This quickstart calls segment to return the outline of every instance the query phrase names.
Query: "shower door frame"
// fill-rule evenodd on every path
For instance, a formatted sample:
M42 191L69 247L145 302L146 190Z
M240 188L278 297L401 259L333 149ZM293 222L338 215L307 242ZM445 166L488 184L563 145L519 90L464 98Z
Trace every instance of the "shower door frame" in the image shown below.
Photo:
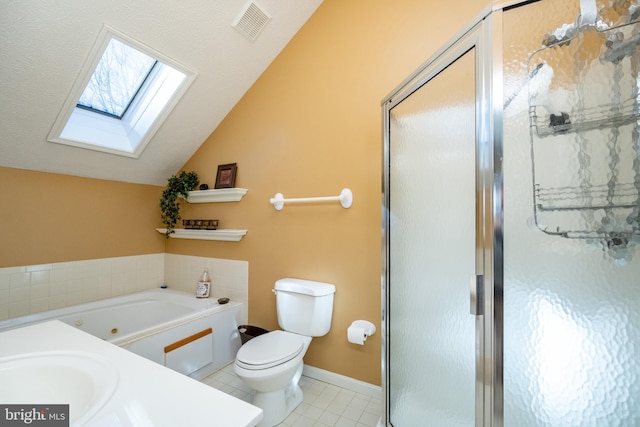
M488 6L471 22L382 100L383 120L383 201L382 224L383 233L382 256L382 380L383 402L381 426L390 426L389 384L390 332L387 324L390 298L390 196L389 192L390 138L390 110L471 49L476 52L476 275L483 275L483 294L475 296L471 290L470 300L480 296L482 314L476 316L475 427L503 427L503 421L503 175L502 164L503 142L502 121L503 117L502 12L507 9L532 2L519 0L498 2Z

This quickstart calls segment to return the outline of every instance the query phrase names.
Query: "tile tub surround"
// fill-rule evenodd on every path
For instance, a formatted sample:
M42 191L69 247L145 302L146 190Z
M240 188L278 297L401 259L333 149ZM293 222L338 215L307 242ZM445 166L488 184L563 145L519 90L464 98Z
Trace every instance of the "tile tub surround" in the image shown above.
M160 253L154 254L46 264L0 268L0 320L26 315L156 288L166 283L169 287L187 292L195 292L195 285L205 266L209 267L213 280L213 288L212 297L226 296L237 301L245 303L245 312L248 299L248 262ZM247 313L243 313L243 318L247 319Z
M48 264L0 268L0 319L6 319L79 304L150 289L157 287L162 283L164 271L164 254L152 254L139 256L119 257Z
M164 261L164 282L168 287L186 292L195 293L196 284L206 266L208 268L212 283L210 298L227 297L234 301L243 303L244 311L242 315L243 323L247 322L248 314L249 263L245 261L170 254L165 254Z

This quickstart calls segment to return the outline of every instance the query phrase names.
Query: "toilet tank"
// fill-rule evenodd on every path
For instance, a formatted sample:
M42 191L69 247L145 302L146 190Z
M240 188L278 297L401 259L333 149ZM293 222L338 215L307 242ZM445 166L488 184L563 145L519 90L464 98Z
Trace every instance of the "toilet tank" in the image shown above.
M279 325L283 330L303 335L316 337L326 335L330 329L332 316L335 288L333 284L300 279L286 278L276 281L275 286L277 312Z

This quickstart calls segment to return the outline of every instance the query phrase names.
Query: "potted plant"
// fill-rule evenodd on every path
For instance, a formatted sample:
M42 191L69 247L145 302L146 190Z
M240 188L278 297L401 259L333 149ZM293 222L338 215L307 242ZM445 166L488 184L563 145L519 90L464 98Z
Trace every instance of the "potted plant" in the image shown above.
M195 190L199 183L198 175L194 172L188 172L182 171L177 175L172 175L168 180L168 184L162 194L160 201L160 205L162 222L166 225L165 237L169 238L170 234L174 233L175 226L180 218L180 204L177 197L182 196L187 199L189 191Z

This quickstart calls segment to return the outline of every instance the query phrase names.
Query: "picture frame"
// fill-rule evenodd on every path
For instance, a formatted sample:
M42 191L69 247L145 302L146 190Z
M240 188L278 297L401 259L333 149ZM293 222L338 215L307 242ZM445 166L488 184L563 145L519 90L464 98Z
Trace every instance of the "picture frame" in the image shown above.
M235 184L236 175L237 169L237 163L231 163L229 164L219 165L217 171L216 179L214 189L228 188L234 188Z

